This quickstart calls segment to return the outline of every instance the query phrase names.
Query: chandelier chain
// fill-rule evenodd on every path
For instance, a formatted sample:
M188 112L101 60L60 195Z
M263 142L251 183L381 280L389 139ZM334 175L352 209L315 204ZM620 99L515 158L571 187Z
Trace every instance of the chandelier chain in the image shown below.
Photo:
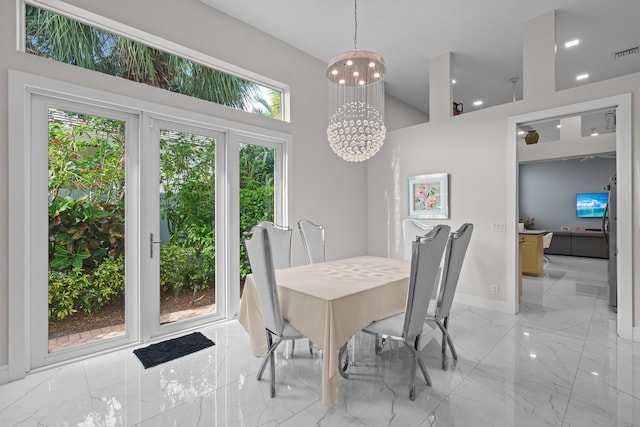
M354 0L354 29L355 27L354 36L354 50L357 50L357 28L358 24L357 17L357 0Z

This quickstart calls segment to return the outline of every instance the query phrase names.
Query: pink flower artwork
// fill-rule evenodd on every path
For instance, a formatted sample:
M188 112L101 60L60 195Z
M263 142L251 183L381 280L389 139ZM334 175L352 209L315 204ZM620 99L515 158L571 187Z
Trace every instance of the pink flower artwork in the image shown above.
M414 185L414 210L419 211L426 211L440 208L440 183L419 183Z

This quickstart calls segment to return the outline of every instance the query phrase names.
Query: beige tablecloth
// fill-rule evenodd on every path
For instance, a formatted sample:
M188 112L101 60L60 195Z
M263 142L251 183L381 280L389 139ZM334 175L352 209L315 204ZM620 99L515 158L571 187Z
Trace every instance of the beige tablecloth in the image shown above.
M323 401L328 407L334 403L338 390L338 350L354 334L372 322L402 312L405 307L409 281L410 263L406 261L372 256L358 257L277 270L276 275L282 314L287 321L323 349L322 387ZM258 357L267 351L266 335L252 276L248 275L246 280L239 315L239 321L249 333L253 354Z

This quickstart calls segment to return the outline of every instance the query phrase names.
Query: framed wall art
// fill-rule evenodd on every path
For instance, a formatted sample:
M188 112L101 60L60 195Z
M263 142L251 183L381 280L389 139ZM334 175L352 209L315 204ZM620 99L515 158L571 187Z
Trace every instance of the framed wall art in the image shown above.
M433 174L414 176L407 177L408 198L408 217L422 219L449 219L449 210L448 173L440 173L438 174Z

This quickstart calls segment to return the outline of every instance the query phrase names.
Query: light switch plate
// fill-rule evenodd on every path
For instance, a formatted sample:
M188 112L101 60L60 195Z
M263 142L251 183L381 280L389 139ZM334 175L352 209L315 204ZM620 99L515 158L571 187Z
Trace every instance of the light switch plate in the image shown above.
M492 223L491 228L492 231L505 231L506 229L505 223L503 222L499 223Z

